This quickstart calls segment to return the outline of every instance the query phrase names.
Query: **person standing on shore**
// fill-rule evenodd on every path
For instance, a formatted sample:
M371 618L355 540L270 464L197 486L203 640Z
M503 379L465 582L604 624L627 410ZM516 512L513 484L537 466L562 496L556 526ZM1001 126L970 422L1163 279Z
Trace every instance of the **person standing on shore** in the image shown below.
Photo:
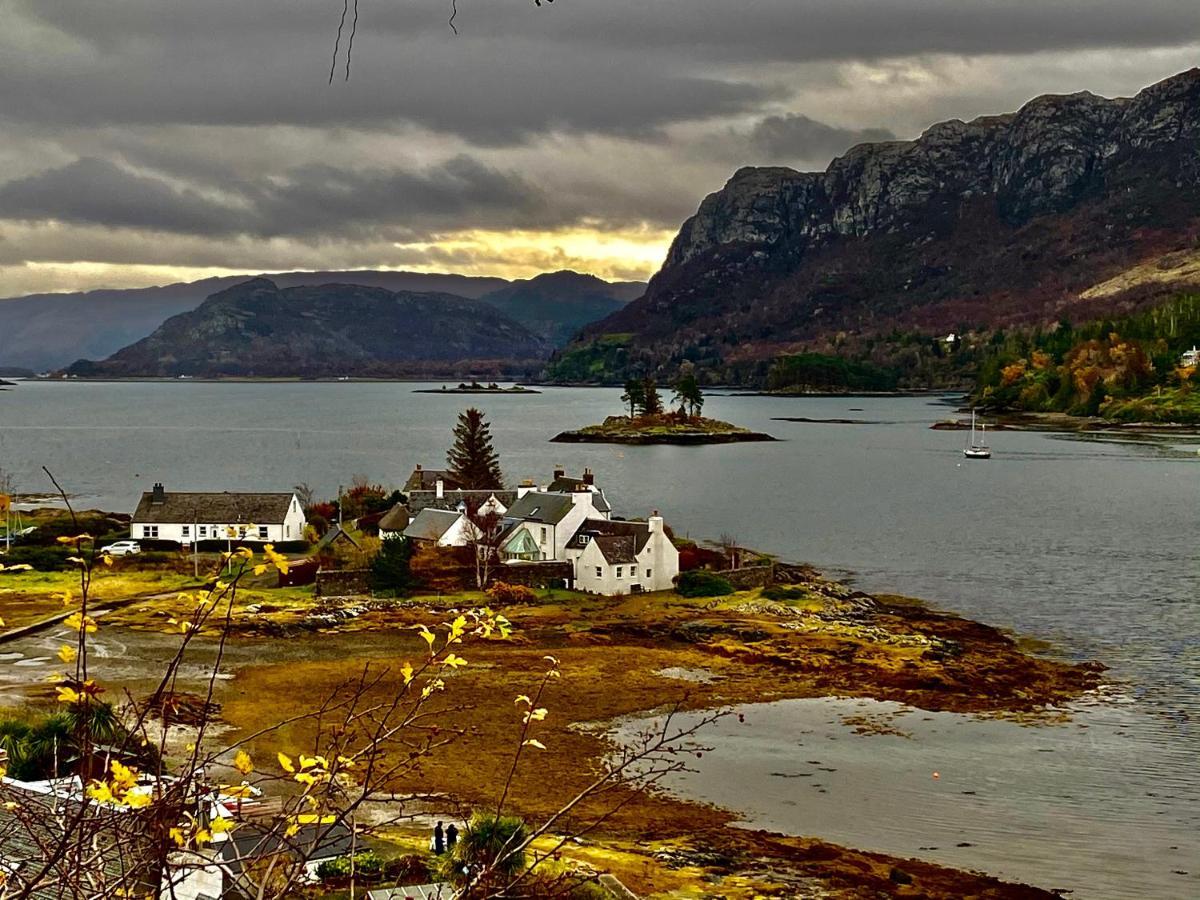
M458 830L455 824L451 823L446 830L446 848L448 852L453 852L456 846L458 837Z
M431 848L435 855L442 855L445 851L445 840L443 827L443 823L440 821L436 823L431 842Z

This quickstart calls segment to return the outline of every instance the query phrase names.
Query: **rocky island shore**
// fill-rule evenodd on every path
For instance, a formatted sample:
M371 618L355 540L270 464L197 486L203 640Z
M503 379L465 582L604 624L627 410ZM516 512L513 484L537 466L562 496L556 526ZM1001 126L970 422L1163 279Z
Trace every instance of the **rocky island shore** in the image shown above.
M754 431L722 421L698 416L681 416L671 413L661 415L633 417L623 416L610 416L601 424L560 433L550 440L559 443L610 443L639 445L652 444L668 444L691 445L773 441L778 440L769 434Z

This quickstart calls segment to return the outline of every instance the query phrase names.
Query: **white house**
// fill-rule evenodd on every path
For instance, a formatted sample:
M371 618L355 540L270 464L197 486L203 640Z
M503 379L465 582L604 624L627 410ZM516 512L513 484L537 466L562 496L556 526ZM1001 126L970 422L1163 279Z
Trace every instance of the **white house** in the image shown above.
M588 490L577 490L568 493L530 490L524 493L507 511L507 518L520 521L506 532L499 549L502 560L565 560L567 544L586 520L607 520L611 514L602 494Z
M574 587L585 592L610 595L669 590L679 572L679 552L666 533L664 519L655 512L646 522L619 520L588 520L582 523L569 542L565 554L574 566Z
M161 483L156 483L152 491L144 492L132 519L131 536L133 540L171 542L182 546L197 542L230 540L265 543L282 543L303 540L306 519L301 503L294 493L167 492Z
M1200 363L1200 350L1194 344L1191 349L1183 353L1180 360L1181 367L1197 367Z

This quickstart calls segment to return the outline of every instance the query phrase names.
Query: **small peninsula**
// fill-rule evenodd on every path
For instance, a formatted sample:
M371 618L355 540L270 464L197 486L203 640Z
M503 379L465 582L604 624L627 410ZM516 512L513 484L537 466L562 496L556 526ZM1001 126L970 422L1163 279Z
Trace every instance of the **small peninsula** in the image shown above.
M540 394L540 391L517 384L504 388L493 382L484 385L477 381L473 381L469 383L460 383L455 387L427 388L415 389L413 393L448 394Z

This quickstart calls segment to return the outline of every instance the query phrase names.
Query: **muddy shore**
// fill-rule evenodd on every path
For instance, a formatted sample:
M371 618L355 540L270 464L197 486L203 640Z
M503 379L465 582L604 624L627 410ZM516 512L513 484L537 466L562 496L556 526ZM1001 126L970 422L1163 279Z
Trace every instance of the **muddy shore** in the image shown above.
M1032 718L1074 699L1099 684L1101 666L1065 664L1027 654L1012 638L996 629L898 597L869 596L815 576L784 599L766 599L758 589L708 601L661 595L607 599L572 597L504 609L518 630L510 641L478 643L463 651L470 664L456 672L440 700L449 722L465 726L469 733L423 764L419 773L394 787L454 798L447 808L491 807L511 759L515 723L512 698L530 691L544 669L548 652L559 659L563 676L542 700L550 711L540 738L548 747L517 774L510 808L533 821L548 816L590 781L593 768L614 749L604 728L583 727L678 705L685 709L710 709L779 699L842 695L894 700L925 709ZM732 898L813 896L1050 897L1047 892L937 865L851 850L814 839L785 837L731 827L732 813L660 794L619 790L580 808L568 825L583 829L605 816L602 828L590 833L591 851L641 895L682 896L683 884ZM378 690L399 690L398 665L425 652L411 627L444 621L450 610L425 600L365 606L331 627L301 619L274 623L260 613L239 615L234 626L250 642L286 635L289 643L312 643L315 653L241 668L221 690L222 717L234 730L252 730L265 716L282 719L310 706L367 665L391 667ZM300 747L312 736L299 724L258 750L272 755L281 740ZM336 636L343 651L322 653L318 645ZM346 655L349 638L361 652ZM698 675L681 681L679 671Z

